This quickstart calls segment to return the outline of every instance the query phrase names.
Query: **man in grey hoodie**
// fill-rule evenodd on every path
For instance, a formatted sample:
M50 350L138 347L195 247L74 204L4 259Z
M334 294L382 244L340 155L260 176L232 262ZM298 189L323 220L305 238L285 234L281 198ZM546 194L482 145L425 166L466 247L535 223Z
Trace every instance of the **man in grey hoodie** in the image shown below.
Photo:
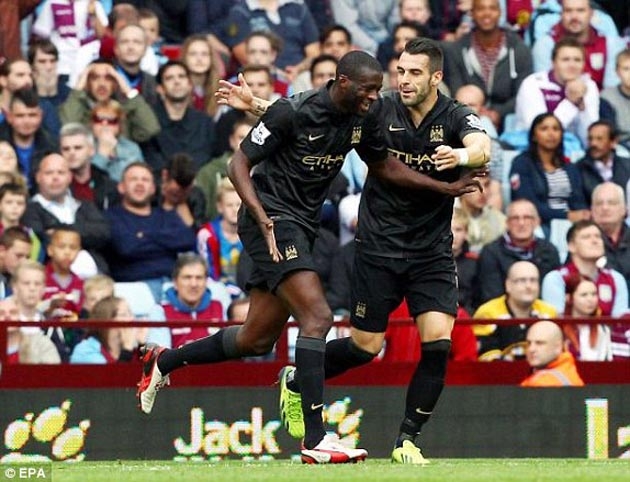
M445 74L443 79L454 94L462 85L471 84L479 86L486 93L487 105L481 114L490 117L499 131L506 114L514 112L516 94L521 83L526 76L532 73L532 59L530 51L517 34L499 26L501 11L499 0L474 0L471 12L473 23L472 31L454 42L444 44Z

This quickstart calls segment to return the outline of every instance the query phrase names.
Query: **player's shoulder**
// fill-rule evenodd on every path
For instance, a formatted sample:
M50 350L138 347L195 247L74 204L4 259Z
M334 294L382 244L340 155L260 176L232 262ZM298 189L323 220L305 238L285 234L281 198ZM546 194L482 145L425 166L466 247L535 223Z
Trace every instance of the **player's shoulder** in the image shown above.
M287 98L280 99L285 103L293 109L293 110L298 111L303 108L307 108L311 104L319 103L321 97L319 89L311 89L294 94Z

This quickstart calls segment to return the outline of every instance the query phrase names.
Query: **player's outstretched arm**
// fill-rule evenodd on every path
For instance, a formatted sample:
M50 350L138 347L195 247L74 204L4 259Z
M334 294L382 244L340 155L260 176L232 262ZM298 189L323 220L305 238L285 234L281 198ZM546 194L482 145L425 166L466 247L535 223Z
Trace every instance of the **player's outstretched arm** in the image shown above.
M219 80L219 88L215 94L218 104L223 105L227 105L238 110L247 111L258 117L263 115L272 102L254 96L242 73L238 74L239 86L224 80Z
M457 181L449 182L440 181L411 169L392 156L388 156L386 160L369 164L369 174L401 187L422 190L422 189L435 191L439 193L455 197L474 192L478 190L482 191L480 179L488 174L487 168L483 167L471 169L466 169Z
M232 157L228 165L228 175L241 199L251 214L257 222L266 240L270 255L274 262L278 262L282 259L282 255L279 250L275 238L273 221L269 218L260 201L255 191L250 175L252 165L248 157L244 154L242 150L238 149Z
M438 171L454 168L458 166L464 166L474 168L484 166L490 160L491 144L489 136L482 132L473 132L466 135L462 140L464 147L455 149L446 145L440 145L435 149L435 153L431 156L435 164Z

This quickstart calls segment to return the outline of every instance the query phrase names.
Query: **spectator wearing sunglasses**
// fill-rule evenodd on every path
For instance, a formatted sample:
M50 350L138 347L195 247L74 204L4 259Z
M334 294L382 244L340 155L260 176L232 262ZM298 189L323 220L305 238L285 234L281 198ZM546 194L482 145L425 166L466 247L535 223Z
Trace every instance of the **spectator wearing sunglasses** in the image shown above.
M92 161L94 165L106 171L115 182L120 181L124 168L131 163L144 160L141 150L135 142L121 135L125 118L124 112L120 104L113 99L108 102L95 105L92 110L90 119L92 132L95 139L95 154Z

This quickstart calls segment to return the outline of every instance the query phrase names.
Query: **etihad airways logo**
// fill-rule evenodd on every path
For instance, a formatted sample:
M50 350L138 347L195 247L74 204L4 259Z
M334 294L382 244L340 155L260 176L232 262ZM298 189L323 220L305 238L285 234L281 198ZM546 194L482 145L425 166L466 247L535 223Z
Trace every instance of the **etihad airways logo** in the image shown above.
M329 155L317 156L306 156L302 158L302 163L310 168L308 170L324 170L329 171L337 168L341 168L341 166L344 162L345 156L341 154L337 155L327 154Z
M390 148L388 148L388 152L401 161L411 169L424 173L435 172L435 165L429 154L424 153L422 154L414 154Z

